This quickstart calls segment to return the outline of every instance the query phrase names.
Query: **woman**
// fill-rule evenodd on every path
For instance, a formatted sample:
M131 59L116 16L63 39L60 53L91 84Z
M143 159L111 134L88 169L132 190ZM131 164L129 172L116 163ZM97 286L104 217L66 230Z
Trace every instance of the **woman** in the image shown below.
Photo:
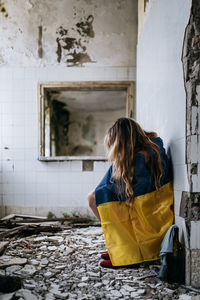
M165 234L173 222L173 212L172 208L173 202L172 175L169 161L164 149L162 140L153 132L149 133L143 130L135 120L128 118L120 118L115 123L108 131L105 138L105 144L108 154L108 159L112 164L104 177L95 190L88 195L89 205L96 217L100 220L106 242L108 253L103 254L101 257L107 260L101 262L101 266L106 267L112 267L136 264L146 261L151 261L159 259L160 245Z

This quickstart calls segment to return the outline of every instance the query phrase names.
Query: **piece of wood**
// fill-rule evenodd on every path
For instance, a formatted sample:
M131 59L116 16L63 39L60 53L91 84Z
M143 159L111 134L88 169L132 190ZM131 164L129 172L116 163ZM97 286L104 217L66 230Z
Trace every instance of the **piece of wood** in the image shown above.
M15 216L15 214L11 214L6 216L0 219L3 220L1 221L13 219Z
M0 232L4 232L9 228L7 228L3 227L5 228L0 228Z
M2 255L6 248L9 244L9 242L5 241L7 242L0 242L0 255Z
M13 228L14 229L9 229L4 232L0 233L0 238L3 238L8 237L13 235L23 233L21 232L28 233L32 233L49 232L57 232L63 230L62 226L48 225L40 225L36 224L32 225L26 224L28 225L25 225Z
M25 231L27 233L33 233L35 234L45 232L56 232L61 231L64 229L60 226L54 226L50 225L52 226L39 226L35 227L29 226L28 227Z
M62 218L50 218L42 219L44 218L32 219L33 218L28 219L28 218L24 220L10 220L11 225L12 224L27 223L35 223L52 222L58 222L56 221L65 222L63 221L70 222L87 223L91 222L91 220L87 218L76 218L72 217L66 218L60 217Z
M18 222L22 222L22 220L16 220L17 219L15 218L29 219L30 219L30 218L35 220L39 219L40 220L44 220L48 218L46 217L37 216L29 215L14 214L10 214L12 215L9 215L1 219L0 218L0 223L7 224L7 223L11 224L13 222L15 223L16 221Z
M2 238L7 237L20 232L28 228L28 225L23 225L25 226L14 227L16 228L6 230L5 232L0 233L0 238Z
M17 225L19 226L26 225L33 227L44 226L49 226L54 225L52 226L59 225L60 227L61 223L59 222L46 222L48 223L44 225L43 226L44 222L27 222L21 221L18 223L17 221ZM16 223L11 224L14 226L15 224Z
M157 275L152 273L153 274L146 275L139 277L134 278L138 280L143 280L147 278L154 277L158 276Z
M98 224L91 223L87 224L81 223L70 223L68 224L72 226L70 227L77 228L85 228L90 226L91 227L99 227L102 225L100 223Z
M12 214L8 215L0 219L0 221L11 220L9 219L20 218L25 218L40 219L45 219L48 217L44 217L31 215L15 214Z
M199 289L194 288L190 286L185 285L181 285L182 288L193 291L194 292L200 293L198 292L200 292Z
M15 217L18 218L18 217L21 218L25 218L40 219L47 219L47 217L37 216L33 215L29 215L15 214Z

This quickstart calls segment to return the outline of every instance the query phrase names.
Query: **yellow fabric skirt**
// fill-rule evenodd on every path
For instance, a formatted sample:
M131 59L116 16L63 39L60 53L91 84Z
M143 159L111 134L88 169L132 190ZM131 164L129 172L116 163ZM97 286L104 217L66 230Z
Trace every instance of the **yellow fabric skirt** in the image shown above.
M97 207L100 215L102 228L104 233L107 249L113 266L119 266L135 264L147 261L151 261L159 259L160 246L166 232L173 223L174 218L173 209L173 192L172 183L170 182L161 187L160 189L144 195L139 196L135 198L132 207L129 203L116 201L101 204Z

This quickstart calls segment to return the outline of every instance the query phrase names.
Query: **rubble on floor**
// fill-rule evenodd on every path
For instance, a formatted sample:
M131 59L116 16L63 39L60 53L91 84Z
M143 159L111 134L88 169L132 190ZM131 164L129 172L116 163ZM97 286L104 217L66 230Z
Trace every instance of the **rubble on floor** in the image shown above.
M4 242L8 242L7 248L0 257L0 275L14 275L22 278L22 288L17 291L7 294L0 294L0 300L10 300L12 299L29 300L77 299L81 300L88 299L156 299L168 300L173 299L188 300L190 299L195 300L200 299L198 292L190 290L186 287L175 284L170 284L163 282L156 278L152 271L157 269L159 265L142 265L137 269L132 268L106 269L99 266L100 258L100 254L106 251L105 243L101 227L90 227L83 228L67 228L56 233L50 232L43 232L26 237L14 236L4 239Z
M12 214L0 219L0 239L18 234L28 235L41 232L57 232L62 230L68 226L79 227L86 227L90 226L101 225L89 217L83 217L77 216L71 217L64 214L64 217L60 218L56 218L55 215L51 214L47 217L43 217L24 215L20 215ZM0 242L0 255L2 250L6 246Z

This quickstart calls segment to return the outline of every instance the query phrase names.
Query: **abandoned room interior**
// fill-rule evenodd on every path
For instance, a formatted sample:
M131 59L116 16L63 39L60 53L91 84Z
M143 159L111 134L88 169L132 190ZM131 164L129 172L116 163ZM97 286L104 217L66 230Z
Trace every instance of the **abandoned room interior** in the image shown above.
M33 300L74 299L178 299L183 300L200 299L200 126L200 0L12 0L0 0L0 34L1 38L0 53L0 300L19 299ZM144 130L156 132L163 140L165 149L172 162L174 201L174 222L178 227L183 259L184 282L170 282L160 279L155 275L161 263L143 264L136 268L126 268L106 269L99 266L100 256L106 249L101 223L96 220L88 205L87 194L96 188L110 166L104 146L104 137L107 129L120 117L134 118Z

